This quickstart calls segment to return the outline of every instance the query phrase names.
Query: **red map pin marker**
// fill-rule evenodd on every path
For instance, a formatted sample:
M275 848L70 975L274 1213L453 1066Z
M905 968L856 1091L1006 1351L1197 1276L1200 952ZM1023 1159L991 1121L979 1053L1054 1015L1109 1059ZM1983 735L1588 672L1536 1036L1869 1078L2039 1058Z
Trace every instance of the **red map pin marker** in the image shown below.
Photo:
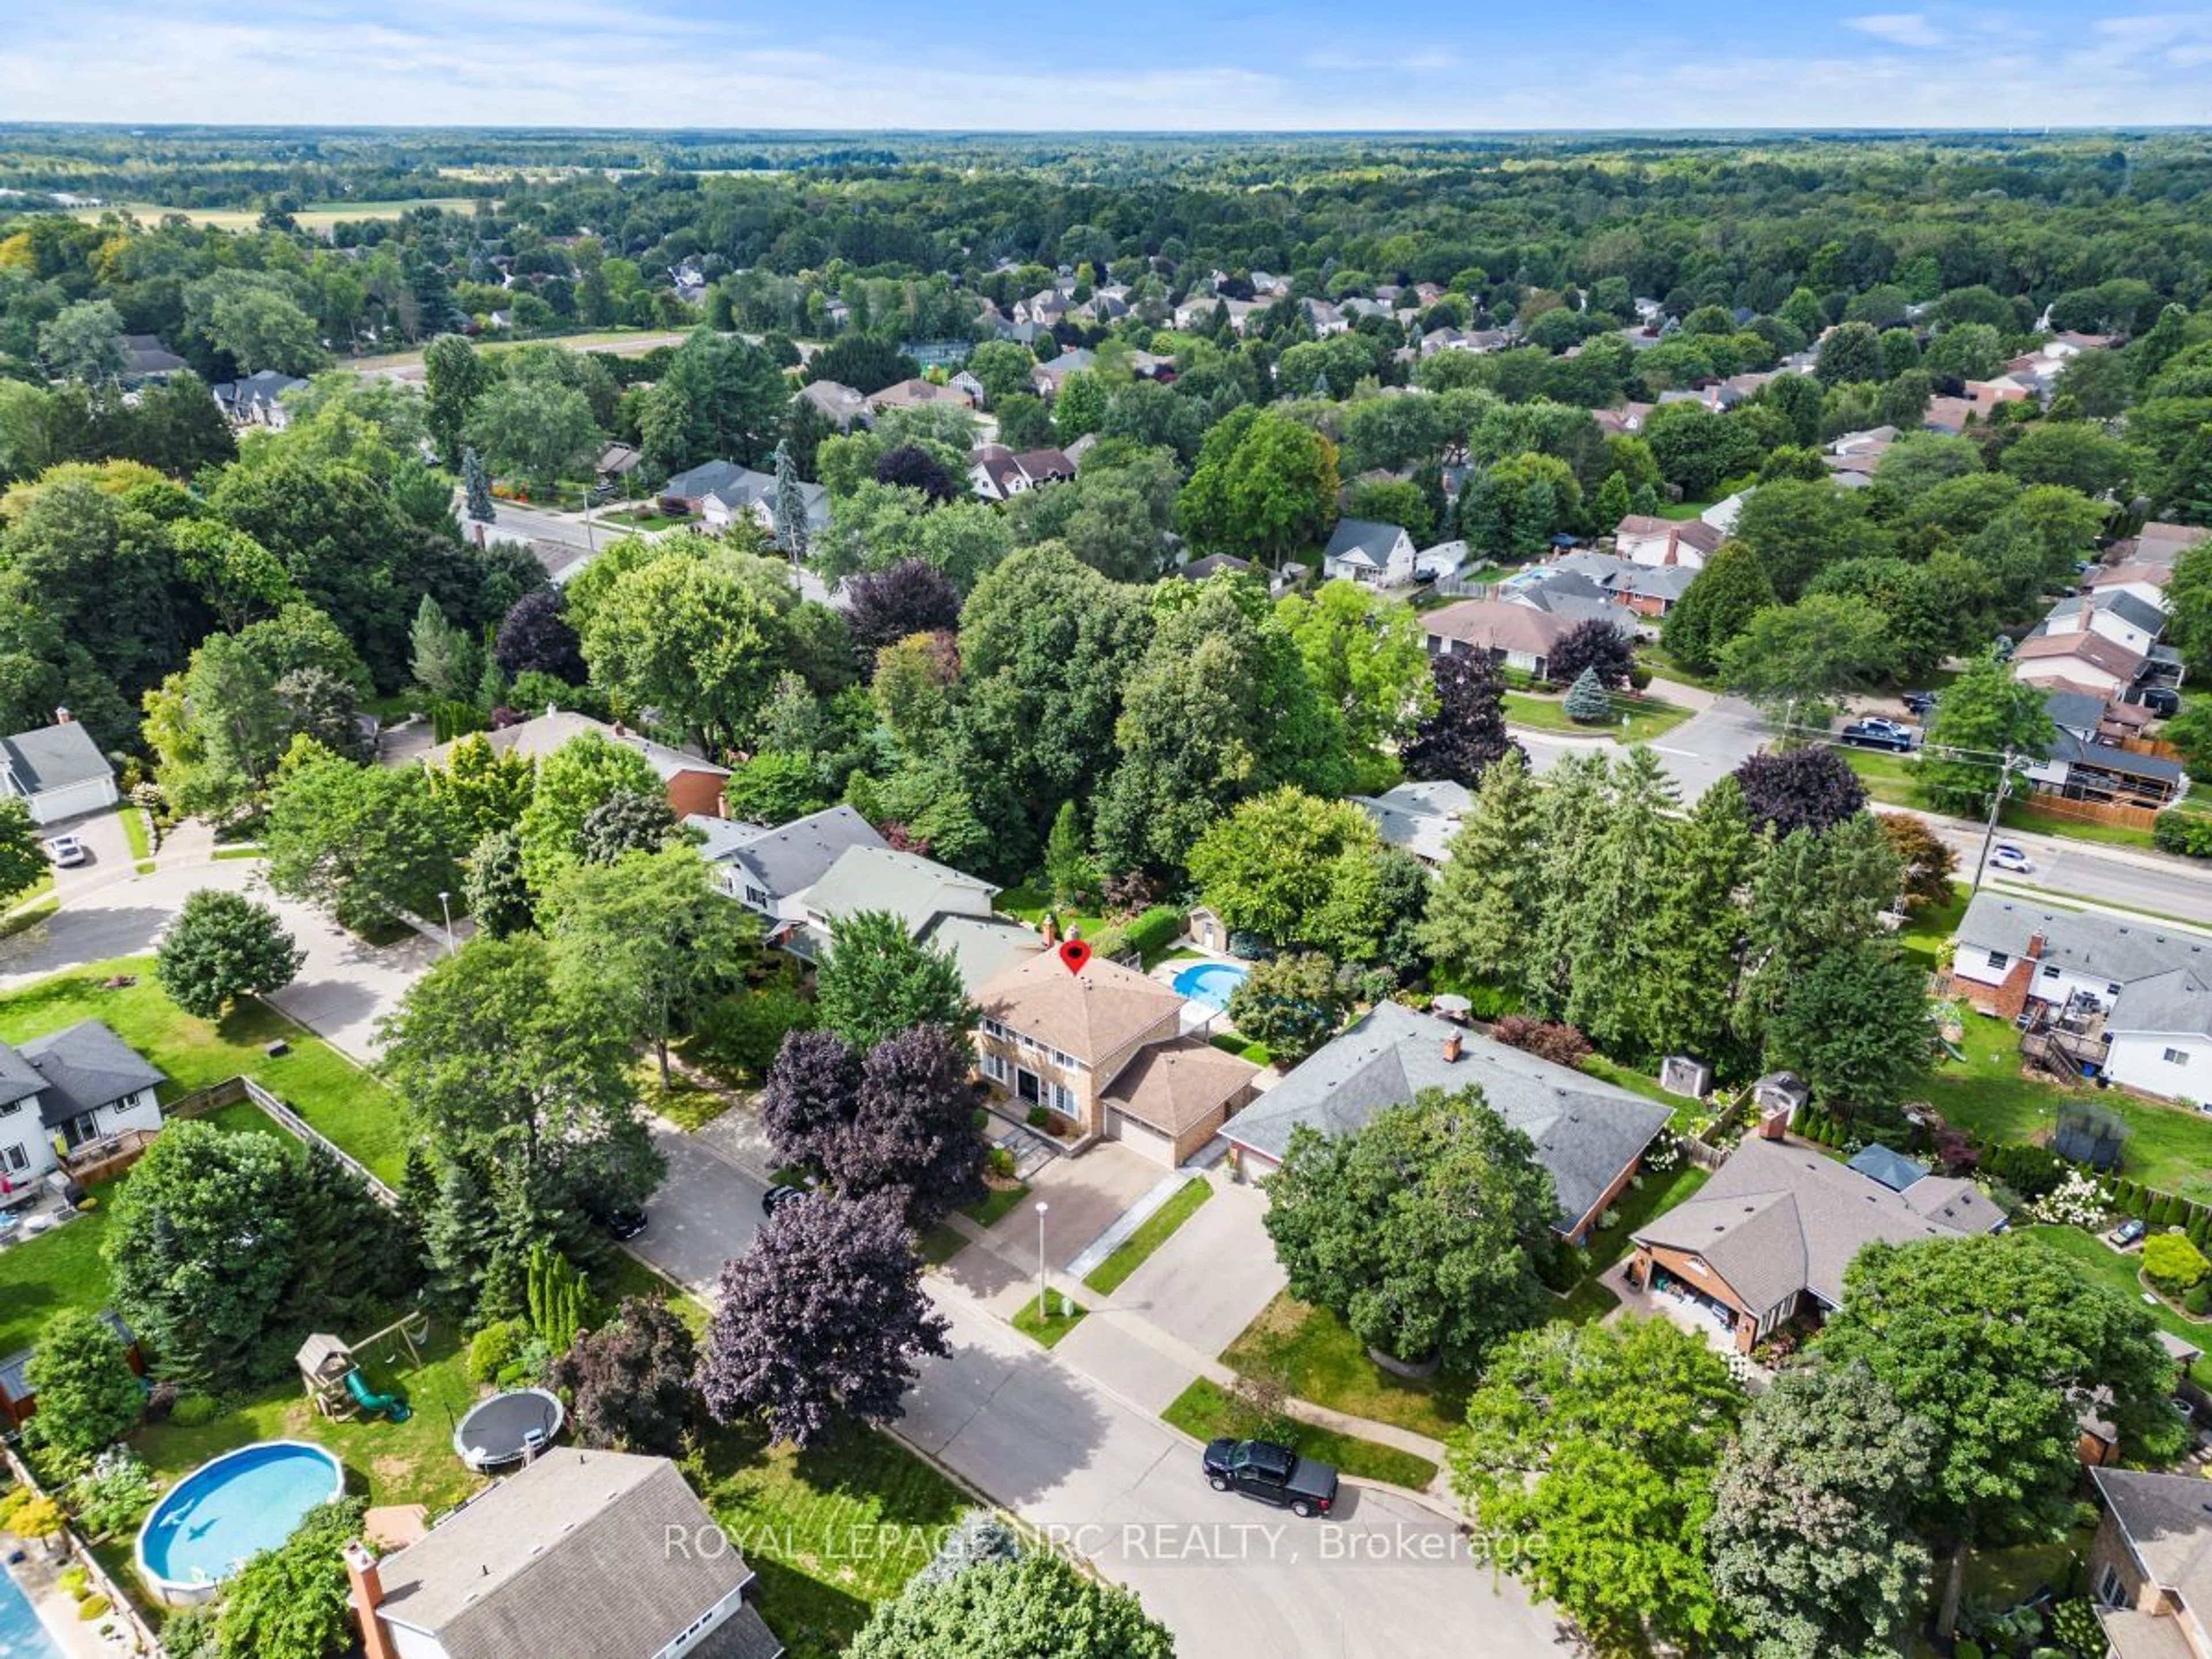
M1091 948L1089 944L1080 939L1069 939L1058 947L1059 957L1072 974L1079 974L1091 958Z

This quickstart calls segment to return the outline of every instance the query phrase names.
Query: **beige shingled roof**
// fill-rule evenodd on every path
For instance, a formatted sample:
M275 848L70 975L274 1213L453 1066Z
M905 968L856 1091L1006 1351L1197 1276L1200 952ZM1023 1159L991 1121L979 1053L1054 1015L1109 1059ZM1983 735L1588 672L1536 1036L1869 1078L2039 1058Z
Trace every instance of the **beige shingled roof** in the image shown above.
M421 1540L379 1563L384 1620L436 1636L453 1659L543 1659L556 1654L592 1654L604 1659L647 1659L752 1576L736 1548L672 1550L670 1537L712 1539L715 1523L672 1462L663 1458L564 1449L550 1452L471 1502Z
M1000 971L978 989L975 999L983 1015L1057 1048L1086 1065L1095 1066L1180 1012L1184 999L1166 986L1123 965L1093 957L1079 975L1071 973L1056 951L1048 951Z
M1530 606L1492 599L1472 599L1453 604L1425 614L1422 619L1425 632L1431 636L1459 640L1484 649L1518 653L1546 658L1575 624L1570 620Z
M1250 1084L1260 1069L1240 1057L1225 1053L1197 1036L1188 1036L1144 1048L1115 1078L1106 1098L1134 1118L1173 1137L1197 1127Z

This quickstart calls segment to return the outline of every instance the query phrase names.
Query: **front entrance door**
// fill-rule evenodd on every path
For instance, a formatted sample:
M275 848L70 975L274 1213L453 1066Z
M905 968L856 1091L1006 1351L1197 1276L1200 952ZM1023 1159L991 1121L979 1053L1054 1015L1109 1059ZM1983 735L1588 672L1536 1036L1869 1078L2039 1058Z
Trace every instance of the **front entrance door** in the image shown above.
M1043 1098L1041 1078L1036 1073L1017 1067L1016 1074L1016 1091L1019 1099L1030 1105L1042 1104Z

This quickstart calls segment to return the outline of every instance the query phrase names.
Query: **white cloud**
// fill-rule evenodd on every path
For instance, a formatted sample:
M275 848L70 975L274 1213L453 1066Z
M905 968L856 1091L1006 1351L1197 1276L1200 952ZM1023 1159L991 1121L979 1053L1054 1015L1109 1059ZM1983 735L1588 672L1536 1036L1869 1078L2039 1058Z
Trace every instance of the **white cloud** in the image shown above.
M1947 37L1922 14L1881 14L1855 16L1844 20L1847 27L1894 45L1916 47L1933 47L1943 45Z

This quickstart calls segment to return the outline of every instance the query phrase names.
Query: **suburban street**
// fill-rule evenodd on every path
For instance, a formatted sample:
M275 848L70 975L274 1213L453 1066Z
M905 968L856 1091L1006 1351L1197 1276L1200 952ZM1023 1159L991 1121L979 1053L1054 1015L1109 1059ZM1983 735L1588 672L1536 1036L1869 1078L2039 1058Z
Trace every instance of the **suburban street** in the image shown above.
M1999 837L2022 848L2036 866L2030 874L2005 876L2006 887L2039 890L2056 898L2105 902L2212 927L2212 874L2164 854L2007 830ZM1650 744L1689 801L1763 747L1772 735L1755 708L1740 699L1722 696ZM1611 738L1573 737L1516 726L1512 734L1523 744L1534 769L1541 772L1566 754L1596 747L1616 753L1620 746ZM1969 875L1981 850L1982 830L1955 820L1920 813L1959 855L1960 872ZM1879 811L1911 811L1875 803Z

